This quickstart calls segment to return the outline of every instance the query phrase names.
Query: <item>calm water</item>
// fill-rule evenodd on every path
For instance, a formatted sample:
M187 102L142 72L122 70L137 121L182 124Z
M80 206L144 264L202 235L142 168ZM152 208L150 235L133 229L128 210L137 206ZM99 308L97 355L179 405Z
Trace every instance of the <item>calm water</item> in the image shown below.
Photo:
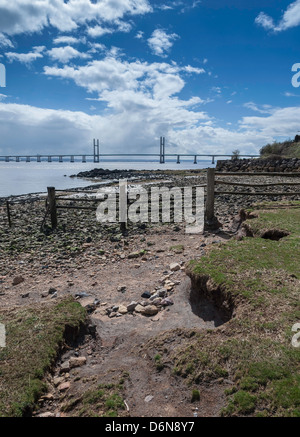
M68 176L84 171L91 170L95 168L102 168L111 170L118 169L151 170L163 170L172 169L176 170L191 169L198 169L211 167L211 161L198 161L197 165L190 161L182 161L180 165L173 161L160 164L156 161L141 162L135 161L104 161L99 163L87 162L88 163L76 162L72 163L68 162L59 163L55 162L50 163L46 162L36 163L38 162L27 162L23 161L18 163L14 162L0 162L0 197L4 197L12 195L46 192L48 186L53 186L58 189L63 189L79 187L84 187L92 184L92 182L76 178L71 178Z

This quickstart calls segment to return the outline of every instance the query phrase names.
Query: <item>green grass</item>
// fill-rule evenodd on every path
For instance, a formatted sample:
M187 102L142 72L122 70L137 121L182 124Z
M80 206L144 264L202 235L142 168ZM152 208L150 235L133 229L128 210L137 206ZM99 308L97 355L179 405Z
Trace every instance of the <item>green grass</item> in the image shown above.
M92 388L87 391L82 393L80 397L74 398L72 394L67 400L62 408L64 412L68 413L73 417L116 417L125 416L127 413L123 397L124 389L124 382L128 376L124 374L118 384L114 383L106 384L99 384L94 388Z
M0 350L0 417L11 417L27 415L31 412L40 396L46 388L43 379L44 374L54 362L60 349L63 344L66 331L76 333L86 318L85 310L70 297L57 303L46 304L0 312L0 321L6 325L6 347Z
M295 143L295 142L290 140L290 141L279 142L275 142L271 144L267 144L266 146L262 147L260 151L261 157L275 156L285 158L300 158L300 144L299 142Z
M296 348L291 345L293 324L300 321L299 281L300 277L300 202L264 205L263 209L256 208L258 217L247 221L247 225L253 230L254 238L248 237L241 241L231 240L226 244L212 246L205 257L191 261L187 267L187 272L191 278L194 286L212 296L221 296L225 304L230 302L233 307L233 317L218 329L207 331L193 331L192 335L188 330L181 329L178 333L181 339L177 345L164 354L166 362L173 364L171 371L174 377L184 377L188 385L205 385L221 378L232 381L231 386L225 385L226 403L220 414L224 416L300 416L300 348ZM289 235L278 241L273 241L259 238L266 229L279 229L288 231ZM168 336L173 335L164 333L154 341L156 354L168 343Z

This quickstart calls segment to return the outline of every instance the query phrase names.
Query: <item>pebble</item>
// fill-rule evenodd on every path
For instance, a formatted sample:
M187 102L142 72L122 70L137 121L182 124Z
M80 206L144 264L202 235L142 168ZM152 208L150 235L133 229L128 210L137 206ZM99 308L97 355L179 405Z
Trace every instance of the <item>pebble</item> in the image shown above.
M138 304L136 301L132 301L128 306L127 304L127 311L130 312L134 311L136 307Z
M123 306L125 305L120 305L118 311L119 314L120 312L120 315L126 314L128 311L127 307Z
M61 384L58 387L58 389L60 392L65 391L69 389L71 384L70 382L65 382Z
M180 264L176 263L171 263L170 266L170 270L174 272L175 271L177 271L181 269L181 268Z
M14 284L14 286L19 284L23 282L24 282L25 279L21 276L18 276L14 278L12 284L13 286Z
M69 361L69 363L70 369L78 367L80 367L86 364L86 357L85 357L81 356L83 357L71 357Z

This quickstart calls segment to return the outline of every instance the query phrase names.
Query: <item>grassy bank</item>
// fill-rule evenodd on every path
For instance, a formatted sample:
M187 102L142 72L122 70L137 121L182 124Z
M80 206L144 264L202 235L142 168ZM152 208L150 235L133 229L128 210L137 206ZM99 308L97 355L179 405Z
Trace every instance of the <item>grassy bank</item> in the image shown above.
M60 349L65 341L67 335L76 335L85 319L85 310L70 297L59 302L48 304L36 305L28 308L24 307L0 312L0 323L4 323L6 330L6 348L0 348L0 417L15 417L29 414L40 396L46 388L43 382L43 376L54 362Z
M279 142L275 142L271 144L268 144L261 148L260 152L261 156L262 157L266 157L274 155L277 156L284 158L300 158L300 144L299 142L295 142L290 140L290 141Z
M246 225L255 237L246 237L242 241L232 240L225 244L214 245L205 257L190 262L188 269L194 288L209 295L216 302L230 313L232 318L217 329L208 331L192 331L180 330L176 333L166 333L148 345L153 351L153 362L159 353L161 368L168 367L174 377L185 378L191 389L199 390L201 400L201 387L217 383L221 385L226 395L226 401L220 414L224 416L300 416L300 348L295 347L290 343L293 336L292 326L300 320L299 280L300 276L300 201L292 204L263 204L254 213L257 217L247 221ZM277 241L261 238L269 229L274 232L275 228L289 234ZM179 346L169 349L166 345L171 336L181 338Z

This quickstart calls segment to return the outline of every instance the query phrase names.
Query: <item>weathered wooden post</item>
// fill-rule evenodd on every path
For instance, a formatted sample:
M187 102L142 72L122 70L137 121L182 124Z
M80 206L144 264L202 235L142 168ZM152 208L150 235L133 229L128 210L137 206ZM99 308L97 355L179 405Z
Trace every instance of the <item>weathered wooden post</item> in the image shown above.
M10 212L10 210L9 201L6 201L7 214L8 218L8 222L10 229L12 226Z
M52 229L55 229L57 226L57 214L56 203L55 188L53 187L49 187L47 188L48 192L48 202L50 215L51 221Z
M221 225L218 220L215 216L214 212L215 190L215 169L213 168L208 168L207 171L207 195L205 207L205 228L208 229L216 229L220 227Z

